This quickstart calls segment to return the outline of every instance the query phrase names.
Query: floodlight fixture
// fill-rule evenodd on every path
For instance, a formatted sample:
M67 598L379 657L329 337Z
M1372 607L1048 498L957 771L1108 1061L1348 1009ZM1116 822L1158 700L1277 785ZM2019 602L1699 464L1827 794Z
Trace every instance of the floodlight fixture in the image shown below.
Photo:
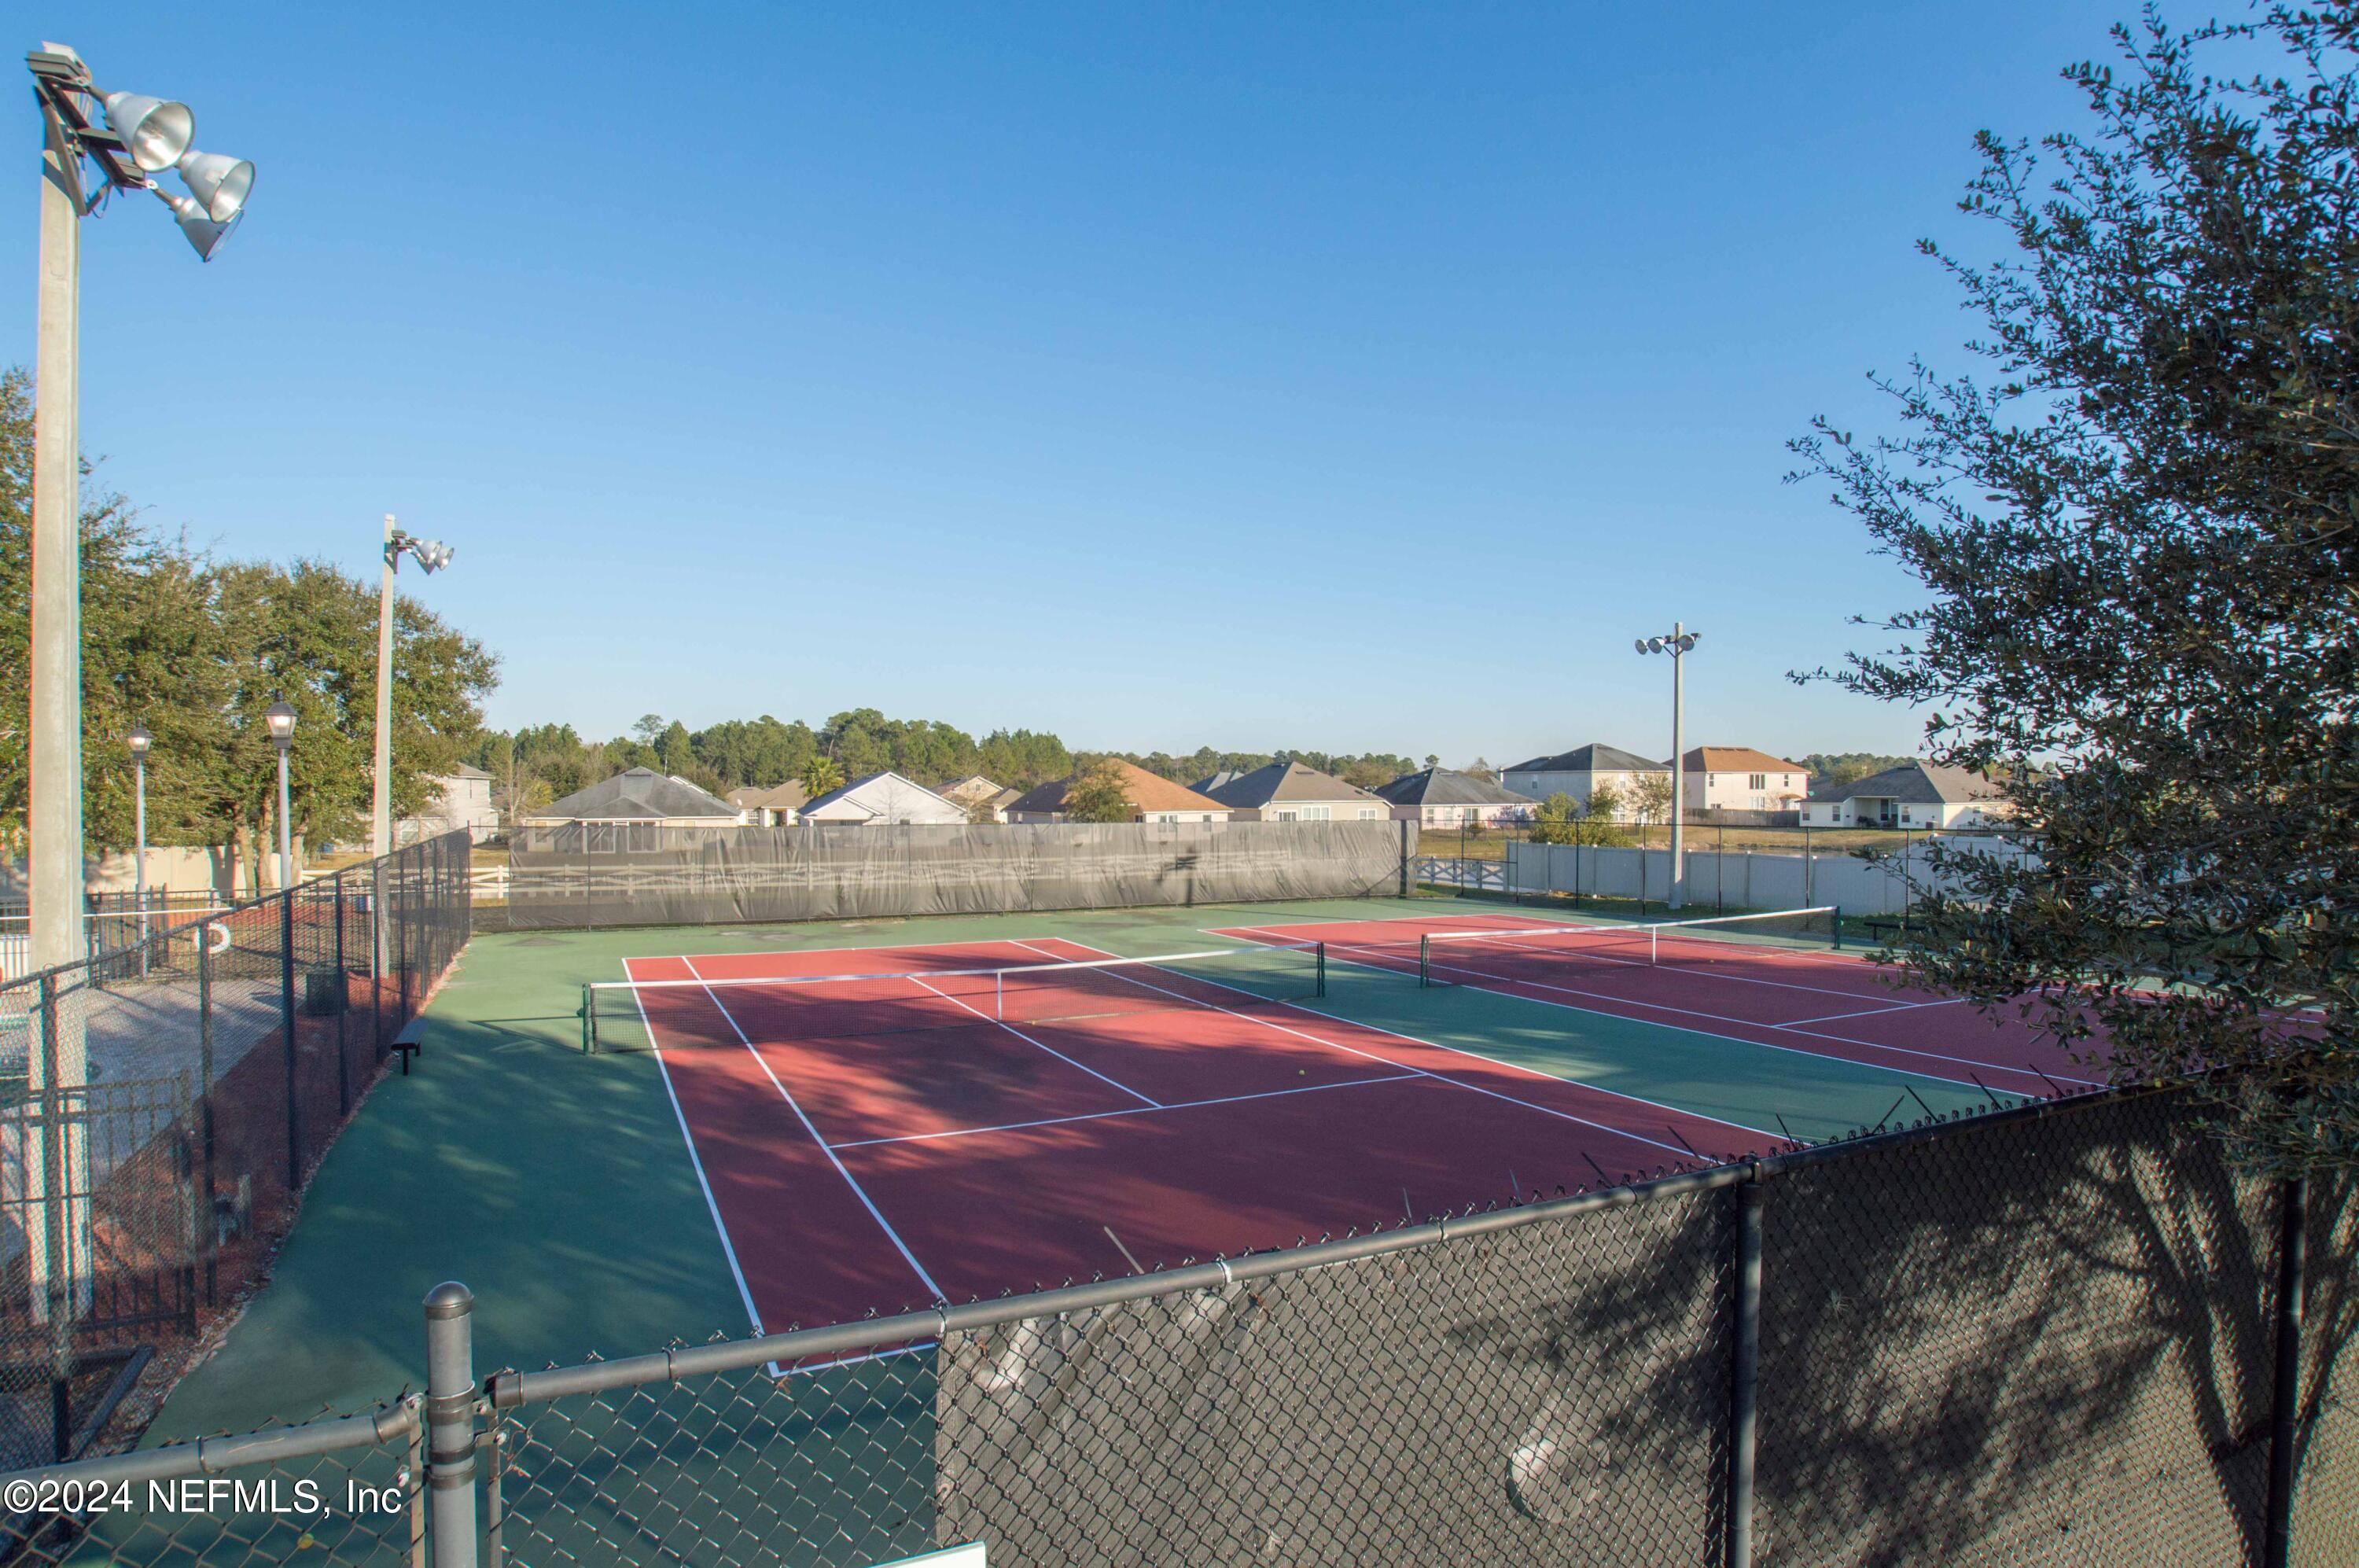
M186 104L130 93L114 93L102 95L105 121L140 171L152 174L175 166L191 147L194 116Z
M158 189L155 192L173 212L177 223L201 261L210 261L237 225L242 216L242 211L234 213L225 221L216 221L200 202L188 197L174 195Z
M229 222L243 206L252 188L255 172L253 162L228 155L202 152L191 148L181 156L175 165L186 186L215 222Z

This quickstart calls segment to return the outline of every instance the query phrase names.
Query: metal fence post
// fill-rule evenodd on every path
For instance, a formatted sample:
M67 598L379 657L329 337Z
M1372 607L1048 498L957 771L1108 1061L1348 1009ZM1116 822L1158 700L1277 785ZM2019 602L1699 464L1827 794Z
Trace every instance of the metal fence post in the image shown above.
M475 1380L473 1368L472 1294L463 1284L454 1280L437 1285L423 1300L427 1325L429 1498L432 1568L475 1568L477 1558Z
M371 863L370 924L370 946L373 1058L379 1062L383 1061L386 1048L383 1024L383 985L385 967L383 858L379 857Z
M1749 1568L1752 1563L1759 1328L1762 1289L1763 1215L1764 1190L1756 1164L1754 1175L1736 1188L1736 1258L1726 1508L1726 1563L1729 1568Z
M338 1065L339 1118L349 1117L352 1109L346 1016L348 1011L349 989L344 935L345 904L342 870L338 870L332 879L332 898L333 909L333 959L335 973L336 1047Z
M2262 1562L2264 1568L2285 1568L2289 1560L2300 1397L2300 1346L2307 1256L2307 1180L2297 1176L2280 1182L2281 1204L2278 1277L2275 1317L2276 1350L2267 1497Z
M215 1192L215 1136L212 1005L211 979L213 922L205 922L196 927L201 1105L205 1212L200 1220L204 1228L207 1305L218 1305L218 1262L220 1229Z
M287 1099L288 1169L287 1189L290 1203L299 1189L302 1161L294 987L293 900L291 889L281 889L279 899L281 1022L284 1040L284 1078Z
M64 1098L59 1081L60 1067L57 975L52 970L40 975L36 1005L40 1024L41 1084L38 1118L41 1130L39 1150L44 1257L43 1277L36 1286L46 1294L35 1310L45 1310L50 1338L51 1421L54 1460L61 1464L71 1458L71 1420L72 1337L75 1295L71 1269L71 1214L76 1195L69 1191Z

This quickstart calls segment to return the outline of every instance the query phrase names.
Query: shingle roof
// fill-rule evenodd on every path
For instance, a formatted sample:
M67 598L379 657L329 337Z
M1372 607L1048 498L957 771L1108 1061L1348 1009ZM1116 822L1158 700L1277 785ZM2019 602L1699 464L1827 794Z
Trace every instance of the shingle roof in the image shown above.
M1368 792L1298 762L1275 762L1249 771L1217 774L1194 785L1195 790L1234 809L1256 809L1273 803L1302 801L1375 800Z
M1708 772L1767 772L1807 773L1808 769L1801 765L1750 747L1698 746L1683 754L1684 766L1690 770Z
M1373 791L1376 797L1397 805L1534 805L1531 798L1509 790L1494 782L1446 769L1430 768L1395 779Z
M735 821L739 810L689 781L644 768L634 768L555 801L530 814L536 817L598 821L623 821L706 818Z
M446 777L473 779L490 779L492 775L482 769L462 763L453 768Z
M1830 801L1864 797L1893 800L1907 803L1965 803L1999 798L2002 792L1998 784L1972 769L1911 762L1847 784L1828 786L1811 794L1812 800Z
M967 805L994 799L1004 792L1002 786L984 776L978 774L967 776L941 786L936 792L944 798Z
M1636 772L1669 771L1669 763L1651 760L1623 749L1600 743L1592 743L1553 757L1536 758L1515 765L1505 771L1514 772Z
M1124 779L1125 795L1134 808L1141 811L1224 811L1229 809L1221 801L1198 793L1119 758L1108 759ZM1074 779L1073 776L1042 784L1007 805L1007 811L1052 812L1063 811L1065 795Z
M808 792L799 782L789 781L768 789L748 787L732 790L726 798L730 803L743 809L800 810L809 800Z

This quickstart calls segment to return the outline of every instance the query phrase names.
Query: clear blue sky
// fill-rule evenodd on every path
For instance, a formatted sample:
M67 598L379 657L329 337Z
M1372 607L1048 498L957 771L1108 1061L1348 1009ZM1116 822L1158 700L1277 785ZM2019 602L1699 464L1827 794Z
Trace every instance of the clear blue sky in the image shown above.
M2079 114L2055 68L2103 49L2113 5L1995 1L1973 6L1180 5L64 5L16 10L18 31L75 44L105 84L189 101L201 146L253 157L260 172L245 226L202 268L154 202L121 203L85 231L82 441L150 518L232 556L318 554L367 571L383 511L461 550L426 595L505 659L494 724L557 719L611 735L651 709L694 724L764 712L814 720L855 703L962 724L1052 727L1077 746L1380 749L1498 762L1592 740L1667 750L1669 666L1629 647L1680 615L1707 634L1690 670L1690 739L1802 750L1911 747L1911 716L1783 679L1864 637L1844 616L1905 603L1909 586L1816 485L1786 486L1784 441L1822 409L1858 428L1884 418L1861 376L1919 351L1954 367L1969 323L1916 237L1999 238L1954 214L1976 127L2037 135ZM15 221L0 224L0 275L17 280L0 358L31 359L35 117L18 99Z

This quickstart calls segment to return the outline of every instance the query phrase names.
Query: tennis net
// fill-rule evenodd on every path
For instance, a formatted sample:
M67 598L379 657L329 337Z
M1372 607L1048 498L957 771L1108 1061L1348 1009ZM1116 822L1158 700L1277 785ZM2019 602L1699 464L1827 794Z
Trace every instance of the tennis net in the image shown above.
M1120 1015L1310 999L1325 995L1325 946L1314 942L1125 958L1046 962L989 967L751 977L672 978L587 983L583 988L582 1045L586 1053L826 1039L997 1025L1021 1028Z
M1782 911L1646 923L1582 925L1568 924L1510 930L1486 928L1427 932L1419 940L1419 972L1421 985L1452 985L1461 978L1495 978L1521 964L1698 967L1763 964L1780 953L1841 948L1841 932L1837 909L1828 906Z

